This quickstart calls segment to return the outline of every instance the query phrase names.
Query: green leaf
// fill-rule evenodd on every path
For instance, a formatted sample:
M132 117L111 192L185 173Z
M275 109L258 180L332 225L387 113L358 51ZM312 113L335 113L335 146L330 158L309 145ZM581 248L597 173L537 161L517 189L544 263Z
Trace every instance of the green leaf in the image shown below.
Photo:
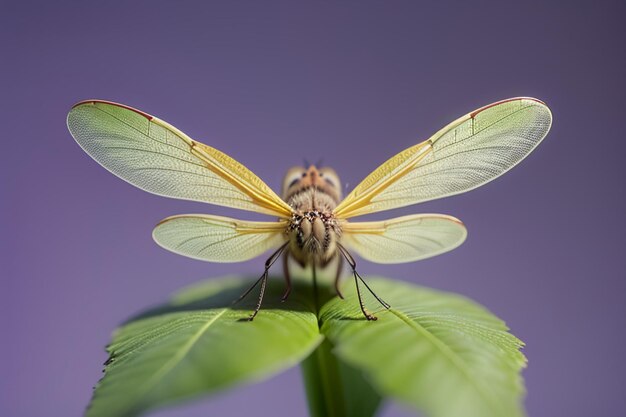
M320 313L322 331L335 346L334 352L343 360L364 372L381 394L395 398L424 412L430 417L517 417L525 415L521 404L524 388L519 372L525 365L526 359L519 350L523 344L508 332L505 324L484 308L464 297L380 278L376 279L368 278L371 288L393 307L388 311L379 306L376 314L379 321L369 322L364 319L359 308L354 287L344 289L345 300L334 299L323 306ZM377 308L374 300L366 301L370 309Z
M294 292L286 303L278 302L284 285L281 279L270 279L262 311L253 322L245 321L256 302L255 291L241 304L230 305L252 282L246 280L229 278L209 282L181 292L165 305L145 313L123 325L116 333L108 349L111 356L106 365L105 375L96 388L87 415L109 417L137 415L149 409L204 393L211 393L236 384L264 379L282 370L297 364L311 353L321 341L310 287L296 282Z
M108 349L111 355L88 410L87 416L134 416L153 408L202 394L213 393L237 384L262 380L301 361L311 416L371 417L375 414L383 395L395 398L426 412L429 417L518 417L524 414L520 402L524 390L519 371L526 363L519 349L523 344L507 332L504 323L476 303L462 297L380 278L368 280L374 290L394 307L387 311L365 292L367 306L380 318L375 322L367 322L360 311L353 282L344 289L345 301L333 296L332 277L321 274L316 289L309 275L293 278L294 290L286 304L278 301L284 288L281 278L271 278L262 310L253 322L239 321L248 317L256 302L255 291L242 304L230 305L252 282L239 278L212 280L179 293L169 302L130 320L117 331ZM327 340L321 343L320 327Z

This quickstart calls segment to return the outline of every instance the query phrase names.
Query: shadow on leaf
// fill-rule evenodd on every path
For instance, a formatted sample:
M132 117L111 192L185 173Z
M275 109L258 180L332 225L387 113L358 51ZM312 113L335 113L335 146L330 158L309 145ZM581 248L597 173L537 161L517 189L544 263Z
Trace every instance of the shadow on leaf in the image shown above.
M152 317L166 315L172 313L226 308L242 311L253 311L257 303L260 289L260 285L256 286L245 298L237 302L238 298L258 280L258 278L236 277L228 277L205 281L182 290L176 294L166 303L143 311L127 320L122 324L128 324L140 320ZM282 277L273 276L268 279L262 306L259 314L269 310L277 310L303 312L315 312L315 305L313 295L314 289L311 281L304 278L297 278L292 280L292 292L284 303L281 299L286 288ZM319 300L318 305L322 305L335 296L328 285L318 283L317 294Z

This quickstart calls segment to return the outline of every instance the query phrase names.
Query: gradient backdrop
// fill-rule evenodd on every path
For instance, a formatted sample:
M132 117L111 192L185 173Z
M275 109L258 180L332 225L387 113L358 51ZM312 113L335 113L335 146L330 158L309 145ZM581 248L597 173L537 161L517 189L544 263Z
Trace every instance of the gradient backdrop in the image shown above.
M511 96L526 95L544 99L554 112L554 126L548 138L525 162L498 180L470 193L390 213L441 212L459 216L469 227L469 241L452 253L415 264L389 266L361 263L362 274L379 274L464 294L482 303L508 322L513 332L527 343L527 407L532 417L624 416L626 384L625 172L624 104L626 51L623 3L470 2L434 6L431 2L170 2L79 2L3 3L0 17L2 116L1 273L0 415L8 417L67 417L80 415L89 401L92 387L100 377L105 345L113 329L127 316L165 299L171 292L202 279L232 273L259 274L262 260L232 265L207 264L168 253L151 242L151 229L162 217L191 211L250 217L247 213L149 195L123 182L101 168L76 145L65 127L66 112L77 100L100 98L126 103L163 118L195 137L235 157L277 189L286 167L323 157L351 188L386 158L426 137L455 118L482 105ZM306 416L305 399L297 368L266 382L152 414L156 416ZM399 404L386 404L383 416L414 415Z

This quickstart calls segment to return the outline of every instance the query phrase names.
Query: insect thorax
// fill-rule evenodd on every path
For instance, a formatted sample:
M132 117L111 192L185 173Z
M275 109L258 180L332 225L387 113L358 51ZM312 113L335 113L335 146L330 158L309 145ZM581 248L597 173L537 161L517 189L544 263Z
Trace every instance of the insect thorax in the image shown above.
M333 258L337 250L337 242L341 234L341 229L339 223L333 214L333 210L337 203L333 198L322 190L312 187L307 187L296 192L288 199L288 203L295 209L287 230L290 242L289 249L293 257L303 265L313 262L323 266Z

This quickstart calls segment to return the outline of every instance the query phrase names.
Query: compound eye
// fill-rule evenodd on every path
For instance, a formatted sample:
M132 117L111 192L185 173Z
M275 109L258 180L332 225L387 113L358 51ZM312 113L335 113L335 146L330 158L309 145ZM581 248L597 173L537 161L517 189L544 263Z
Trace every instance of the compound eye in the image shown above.
M330 186L336 189L341 186L340 185L340 181L336 173L333 169L329 168L324 168L320 169L320 177L324 178L325 182Z
M302 177L306 174L306 170L302 167L294 167L289 169L284 179L283 186L283 191L287 190L294 185L301 181Z

